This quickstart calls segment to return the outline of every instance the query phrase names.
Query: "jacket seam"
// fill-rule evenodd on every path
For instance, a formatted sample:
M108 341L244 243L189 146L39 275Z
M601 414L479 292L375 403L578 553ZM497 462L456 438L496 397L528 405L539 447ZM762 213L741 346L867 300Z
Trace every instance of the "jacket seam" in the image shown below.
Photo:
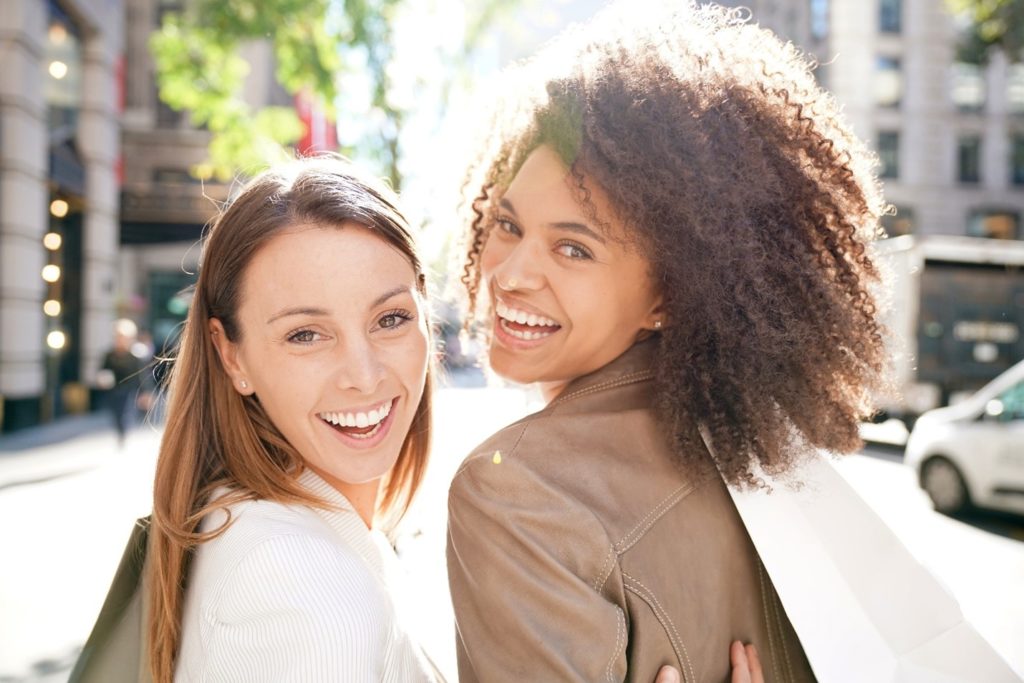
M678 487L649 512L636 526L614 545L614 550L620 555L630 548L676 503L695 489L695 484L689 482Z
M768 585L771 589L770 604L775 623L783 656L782 660L789 680L793 680L792 668L783 625L782 619L780 615L780 604L777 593L771 585L769 580ZM764 571L763 563L759 562L759 570Z
M561 403L578 397L632 383L654 378L654 373L648 369L627 374L617 379L599 383L592 386L579 389L558 397L548 406L550 408Z
M675 625L668 614L661 605L654 593L639 580L623 571L624 587L632 592L642 599L651 607L669 638L677 657L684 666L683 674L684 682L688 681L693 683L697 680L692 667L688 653Z
M620 606L617 610L616 619L617 624L616 645L611 657L607 662L605 670L607 679L610 683L614 683L614 679L613 664L618 657L620 650L624 649L625 645L625 618L623 610Z

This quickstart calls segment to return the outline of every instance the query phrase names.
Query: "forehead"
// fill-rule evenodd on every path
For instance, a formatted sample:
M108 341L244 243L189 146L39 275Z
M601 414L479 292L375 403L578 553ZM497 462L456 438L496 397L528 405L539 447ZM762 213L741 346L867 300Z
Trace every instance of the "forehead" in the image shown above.
M339 306L347 302L358 302L378 297L381 290L398 285L415 283L415 273L407 257L372 230L356 223L347 223L341 226L300 225L289 228L270 239L254 256L244 274L242 292L242 307L265 310L296 303Z
M526 220L534 220L544 223L553 223L569 220L584 223L609 240L609 244L616 244L630 252L637 236L627 226L604 190L584 174L582 178L584 187L580 187L579 180L551 147L542 144L529 154L505 191L501 198L512 203L517 213Z

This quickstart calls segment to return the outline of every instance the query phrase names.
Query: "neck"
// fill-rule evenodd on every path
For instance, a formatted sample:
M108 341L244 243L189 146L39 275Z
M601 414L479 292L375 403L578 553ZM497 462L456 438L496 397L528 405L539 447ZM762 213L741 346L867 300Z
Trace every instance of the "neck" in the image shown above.
M568 379L559 381L543 382L537 383L545 403L549 403L559 396L569 383Z
M331 486L345 497L349 502L368 528L372 529L381 482L381 478L363 483L355 484L343 481L307 463L307 465Z

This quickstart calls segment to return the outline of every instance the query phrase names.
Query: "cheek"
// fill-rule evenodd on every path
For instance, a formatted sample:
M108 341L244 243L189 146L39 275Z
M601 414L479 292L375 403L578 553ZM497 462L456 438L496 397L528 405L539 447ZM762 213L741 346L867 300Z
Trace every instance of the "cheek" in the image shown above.
M480 260L480 267L482 275L486 278L490 272L499 266L507 257L508 249L495 238L493 239L488 239L481 253Z

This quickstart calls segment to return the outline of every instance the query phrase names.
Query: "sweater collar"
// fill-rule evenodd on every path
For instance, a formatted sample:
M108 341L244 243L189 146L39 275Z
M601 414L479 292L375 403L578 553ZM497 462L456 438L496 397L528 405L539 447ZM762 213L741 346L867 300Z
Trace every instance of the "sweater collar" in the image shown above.
M297 479L298 483L309 492L329 504L329 508L311 507L345 542L357 552L364 561L380 575L384 574L385 569L383 555L386 546L391 548L381 531L368 529L348 499L340 492L325 481L307 466Z

